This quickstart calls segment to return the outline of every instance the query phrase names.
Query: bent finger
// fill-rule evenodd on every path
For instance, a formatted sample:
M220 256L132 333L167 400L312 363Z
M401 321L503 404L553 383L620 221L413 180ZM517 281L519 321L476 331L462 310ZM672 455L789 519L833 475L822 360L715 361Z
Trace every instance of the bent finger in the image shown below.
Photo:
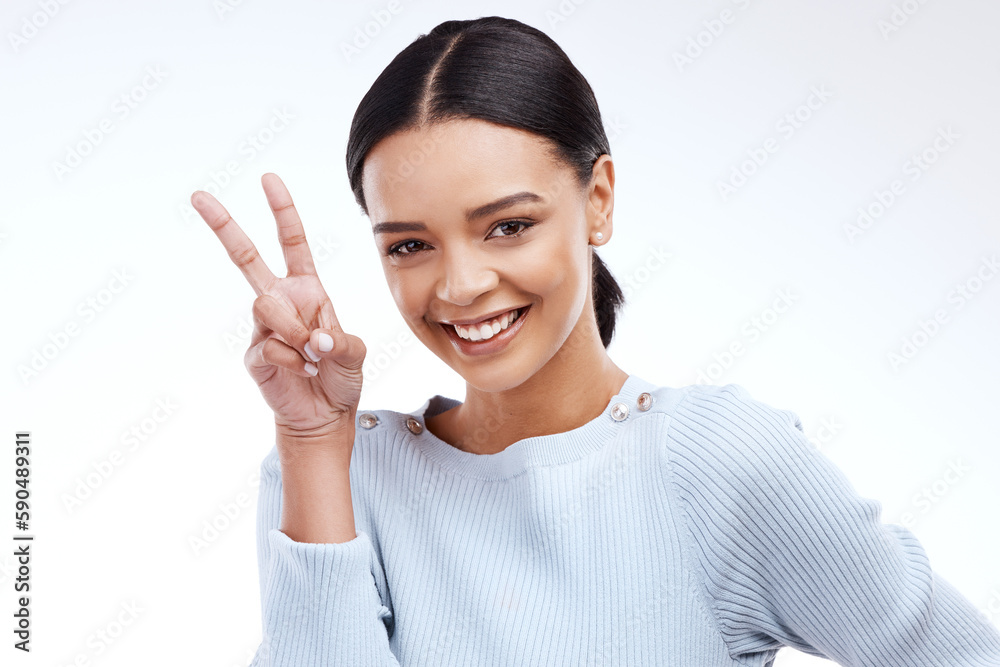
M304 359L299 352L277 338L270 337L249 348L245 356L245 364L252 374L271 367L278 367L286 369L300 376L307 377L315 376L318 372L318 367L313 363Z
M253 309L255 317L260 319L262 326L268 328L277 335L287 344L300 352L305 354L305 346L309 339L310 330L296 313L291 312L280 302L269 294L263 294L254 300ZM308 355L314 360L313 355Z

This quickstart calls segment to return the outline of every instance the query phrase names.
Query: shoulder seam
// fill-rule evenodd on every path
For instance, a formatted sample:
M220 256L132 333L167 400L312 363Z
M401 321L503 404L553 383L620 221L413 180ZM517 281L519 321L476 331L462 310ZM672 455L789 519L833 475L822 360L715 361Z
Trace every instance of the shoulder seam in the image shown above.
M669 477L667 483L670 493L680 510L682 530L680 538L685 564L692 578L692 583L701 602L698 609L704 618L714 629L730 657L736 660L739 656L734 654L722 629L722 623L715 605L715 601L704 584L705 574L700 566L700 561L695 552L695 541L689 516L690 510L677 488L676 474L670 445L676 422L671 416L664 433L667 466ZM675 411L681 409L689 400L694 391L700 385L690 385L684 388L684 394L675 406Z

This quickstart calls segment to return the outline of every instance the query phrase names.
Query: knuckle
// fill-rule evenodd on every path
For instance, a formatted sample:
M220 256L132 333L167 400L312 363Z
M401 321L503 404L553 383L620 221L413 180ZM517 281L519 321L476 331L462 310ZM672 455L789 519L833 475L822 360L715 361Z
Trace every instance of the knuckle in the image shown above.
M295 341L300 341L303 343L309 339L309 331L297 318L288 328L287 332L290 337L290 340Z
M219 231L222 227L231 222L234 222L231 216L228 211L224 211L218 215L215 220L211 222L210 227L214 231Z
M284 245L289 247L301 245L307 243L306 236L302 233L293 233L286 237L284 241Z
M264 293L254 299L252 307L252 312L255 317L263 323L268 319L274 308L275 303L274 299L270 294Z
M264 361L262 347L263 349L263 341L252 345L247 349L244 355L244 364L247 369L251 369Z
M239 267L244 267L251 263L259 257L259 255L255 247L251 245L250 246L242 247L234 249L231 256L235 264Z
M261 364L268 365L272 365L270 360L271 354L269 350L269 345L273 339L269 338L263 341L258 347L258 359Z

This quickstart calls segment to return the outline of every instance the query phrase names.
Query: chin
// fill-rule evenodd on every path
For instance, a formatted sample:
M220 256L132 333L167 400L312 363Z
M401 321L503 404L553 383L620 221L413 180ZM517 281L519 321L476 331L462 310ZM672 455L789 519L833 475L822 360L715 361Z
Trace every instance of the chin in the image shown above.
M451 367L463 377L468 384L480 391L494 393L515 389L533 376L534 371L530 369L521 369L519 365L513 365L509 363L498 362L486 364L478 368L470 368L464 365Z

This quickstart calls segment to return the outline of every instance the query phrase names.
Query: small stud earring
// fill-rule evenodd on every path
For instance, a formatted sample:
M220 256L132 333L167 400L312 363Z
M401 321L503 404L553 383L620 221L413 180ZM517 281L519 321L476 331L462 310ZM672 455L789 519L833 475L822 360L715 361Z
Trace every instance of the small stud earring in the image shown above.
M603 233L601 232L596 232L595 236L598 241L604 240L603 239Z

